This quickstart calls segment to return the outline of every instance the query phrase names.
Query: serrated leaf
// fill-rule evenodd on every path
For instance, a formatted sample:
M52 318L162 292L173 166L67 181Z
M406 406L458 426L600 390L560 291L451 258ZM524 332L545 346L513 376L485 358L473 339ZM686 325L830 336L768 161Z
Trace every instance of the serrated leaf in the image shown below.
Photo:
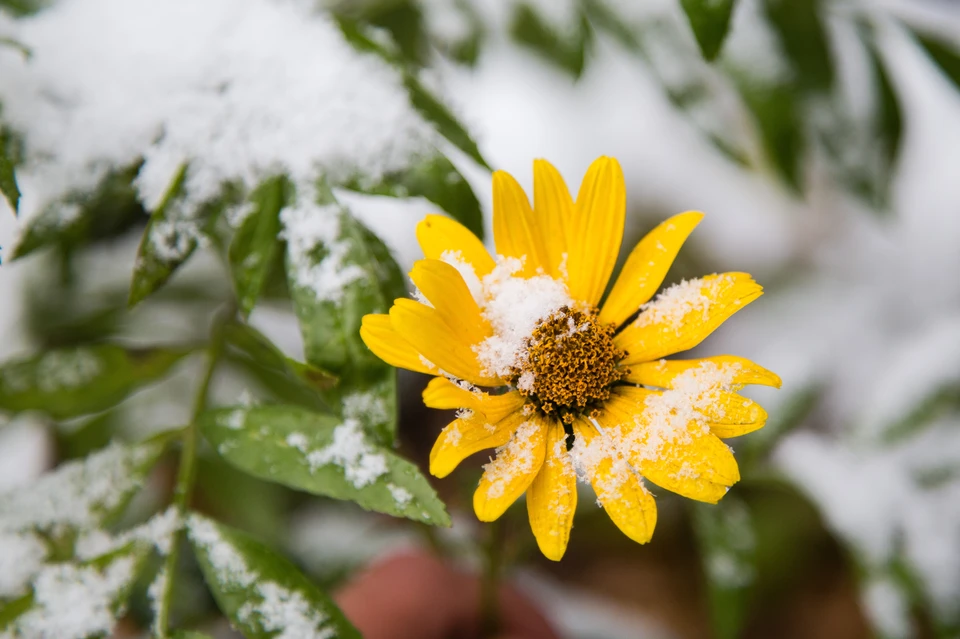
M345 188L371 194L401 197L422 196L436 204L482 239L483 235L483 216L480 204L468 183L454 165L445 156L439 155L423 161L405 171L386 175L376 182L371 181L361 176L344 184Z
M323 411L329 406L324 402L322 392L331 390L337 383L337 378L316 367L293 360L285 355L264 335L249 325L238 322L230 322L224 326L222 334L227 347L226 356L229 360L244 367L271 391L282 399L316 410Z
M298 238L296 242L288 241L287 276L304 343L306 360L311 364L336 375L341 380L336 390L336 396L344 397L357 393L377 392L380 400L389 405L391 409L381 414L385 420L364 425L383 444L392 444L395 430L395 371L369 351L358 335L362 318L367 313L386 313L394 299L403 295L405 289L399 268L382 241L333 200L332 194L327 191L321 194L322 205L302 209L302 220L287 219L287 232ZM326 226L323 236L309 237L305 231L298 231L298 224L306 222L308 229L321 218Z
M352 501L367 509L437 525L448 526L450 521L443 504L416 466L370 440L356 419L348 417L344 419L315 413L293 406L258 406L216 410L204 413L198 422L204 435L219 454L232 464L253 475L311 493Z
M21 194L17 183L14 166L14 161L6 141L6 137L0 131L0 191L7 200L15 215L18 213L19 200Z
M826 30L824 25L822 0L763 0L763 6L766 17L773 28L783 51L796 75L795 81L799 89L806 92L828 92L832 87L834 80L834 63Z
M690 23L691 27L704 58L709 61L714 60L719 53L729 29L732 14L735 4L735 0L681 0L682 7Z
M57 419L69 418L108 409L121 401L136 389L162 377L175 364L191 351L171 348L133 349L112 344L98 344L71 348L52 350L26 359L6 363L0 366L0 410L15 413L28 410L41 411Z
M321 591L290 562L264 545L239 531L194 514L188 521L188 535L205 578L220 608L238 630L249 639L272 639L280 635L287 637L335 637L339 639L360 639L360 634L347 620L328 596Z
M289 186L287 179L281 176L268 179L252 194L251 199L255 205L252 213L246 217L234 237L229 249L229 261L237 294L239 310L244 316L248 315L255 305L267 279L274 257L280 244L279 236L280 222L279 214L288 199Z
M708 598L714 636L718 639L734 639L741 636L756 576L756 540L749 510L744 502L735 497L728 495L716 505L692 504L694 530L698 541L708 585Z
M530 48L569 73L575 78L579 78L584 69L589 33L586 21L582 16L579 18L576 32L569 34L558 33L554 27L545 22L533 7L525 3L515 5L509 33L517 42Z
M921 46L936 65L958 90L960 90L960 49L955 42L951 43L932 34L911 28L911 32Z

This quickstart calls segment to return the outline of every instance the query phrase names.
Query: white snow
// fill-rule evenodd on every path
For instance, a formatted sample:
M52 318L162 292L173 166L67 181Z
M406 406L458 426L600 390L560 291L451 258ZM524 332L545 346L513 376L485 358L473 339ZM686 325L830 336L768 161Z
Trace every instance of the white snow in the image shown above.
M413 496L408 490L400 486L398 486L392 483L388 483L387 487L397 505L402 508L410 502Z
M288 435L286 441L292 447L297 449L304 455L312 470L328 465L335 465L342 469L345 477L355 488L362 488L373 483L388 472L386 457L375 449L367 440L360 422L354 419L347 418L334 429L331 443L322 448L312 449L309 445L309 439L302 433L295 432Z
M47 549L45 543L34 533L26 531L24 532L0 532L0 598L13 598L24 593L25 587L34 576L47 556Z
M496 449L494 458L488 463L484 465L484 480L489 483L487 493L490 498L495 499L502 496L510 484L519 477L528 475L534 470L533 466L535 458L534 446L536 442L535 435L542 427L536 420L530 420L520 425L507 444Z
M690 314L700 311L706 316L716 292L722 284L724 278L717 278L709 281L701 278L690 280L685 280L671 286L658 295L654 300L641 306L641 312L634 324L638 326L646 326L656 324L663 324L667 326L675 326L679 332L685 320Z

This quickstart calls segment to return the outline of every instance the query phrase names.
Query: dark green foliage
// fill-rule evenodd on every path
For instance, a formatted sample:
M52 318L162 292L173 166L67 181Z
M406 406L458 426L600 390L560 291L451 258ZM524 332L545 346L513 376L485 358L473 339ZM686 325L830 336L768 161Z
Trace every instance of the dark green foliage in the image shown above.
M685 12L704 58L710 62L718 56L729 28L732 14L736 3L735 0L681 0L681 5Z

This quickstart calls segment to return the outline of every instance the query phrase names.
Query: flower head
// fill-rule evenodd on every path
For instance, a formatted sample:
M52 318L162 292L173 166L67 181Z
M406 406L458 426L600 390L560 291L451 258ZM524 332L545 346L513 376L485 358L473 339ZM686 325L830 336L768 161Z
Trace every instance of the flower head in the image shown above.
M426 259L416 262L410 274L419 301L398 299L387 315L367 315L360 334L370 349L389 364L436 376L424 391L424 403L438 409L459 409L458 417L442 431L430 455L430 472L444 478L465 458L484 449L496 448L473 498L478 519L492 522L525 492L531 528L544 555L557 561L566 550L577 502L577 476L592 484L600 504L623 533L642 544L652 538L657 508L644 480L693 499L716 503L740 477L731 449L720 440L762 428L767 416L761 407L735 392L745 384L781 385L778 376L745 359L727 355L698 359L662 359L696 346L731 315L761 295L763 289L744 273L716 274L676 284L653 298L685 239L704 216L696 212L681 213L660 224L633 249L603 305L599 306L621 246L625 213L625 187L618 162L600 157L589 168L575 202L555 168L542 159L534 162L534 205L511 176L499 171L493 175L495 259L466 228L446 217L431 215L421 222L416 231Z

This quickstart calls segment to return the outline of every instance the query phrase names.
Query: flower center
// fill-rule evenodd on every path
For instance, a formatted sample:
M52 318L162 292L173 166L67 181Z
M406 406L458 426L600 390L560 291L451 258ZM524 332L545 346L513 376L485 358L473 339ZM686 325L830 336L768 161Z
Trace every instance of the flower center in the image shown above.
M626 355L625 351L617 348L613 341L615 325L598 323L595 311L584 312L564 306L539 324L525 343L526 357L521 367L513 369L511 381L521 393L527 396L535 407L547 415L553 414L569 425L576 416L597 409L610 395L610 386L622 379L629 373L629 369L617 365Z

